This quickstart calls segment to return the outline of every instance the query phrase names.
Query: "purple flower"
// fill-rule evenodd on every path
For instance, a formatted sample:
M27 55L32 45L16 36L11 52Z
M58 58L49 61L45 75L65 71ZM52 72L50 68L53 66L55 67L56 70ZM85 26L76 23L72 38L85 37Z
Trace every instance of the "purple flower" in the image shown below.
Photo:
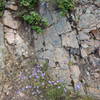
M37 75L37 73L33 73L28 77L30 78L35 77L33 76Z
M29 85L30 86L26 86L26 89L31 88L33 87Z
M52 81L48 81L49 84L52 84Z
M39 76L37 75L34 77L37 79L39 79Z
M27 79L27 77L23 75L21 75L20 78L22 80Z
M41 72L39 69L37 71L38 73Z
M45 75L45 73L42 73L41 76L44 77Z
M21 91L25 91L26 88L21 88Z
M81 84L80 83L75 86L75 90L79 90L81 88Z
M63 80L57 80L57 83L63 82Z
M22 91L19 90L15 92L17 93L18 94Z

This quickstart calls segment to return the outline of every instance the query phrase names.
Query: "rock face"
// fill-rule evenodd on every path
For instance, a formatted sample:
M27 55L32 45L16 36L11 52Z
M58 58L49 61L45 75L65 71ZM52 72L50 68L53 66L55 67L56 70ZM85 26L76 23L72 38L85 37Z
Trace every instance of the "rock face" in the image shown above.
M4 37L3 26L0 22L0 69L1 71L4 66L4 57L3 59L4 55Z
M0 95L2 92L3 87L2 83L4 76L5 63L4 58L5 60L5 54L6 50L4 42L4 37L3 24L0 23Z
M8 26L9 27L14 29L18 29L18 22L12 18L12 15L10 11L6 10L4 13L3 20L4 25Z
M76 10L75 15L71 14L69 18L63 17L60 16L59 12L54 9L48 4L47 5L49 6L43 5L41 5L40 10L40 14L44 17L45 17L50 20L49 21L50 26L43 35L44 36L38 36L35 40L35 49L36 55L39 61L44 61L48 59L49 63L49 66L51 66L52 73L54 78L65 78L64 73L66 73L66 80L64 79L66 81L70 83L70 85L72 80L74 83L74 89L77 89L78 88L81 94L89 93L93 95L93 93L89 91L88 91L88 87L84 87L86 86L86 84L90 87L92 87L96 89L96 90L100 92L99 86L98 83L100 73L91 74L94 69L96 70L100 70L99 68L99 64L98 59L100 59L99 53L100 43L99 39L100 33L100 29L99 31L100 25L99 27L100 21L99 7L96 6L96 2L99 2L97 1L93 2L93 0L80 0L79 3L83 4L76 7ZM99 97L100 93L96 92L98 93L94 93L95 96ZM91 81L95 79L92 79L93 77L99 77L97 78L96 78L96 82L93 81ZM64 70L61 75L61 70ZM67 70L69 73L68 75L66 72ZM85 69L85 66L84 65L88 65ZM37 45L38 42L39 48ZM87 89L84 90L84 88L87 88ZM73 18L70 20L68 19ZM90 83L93 82L93 84ZM96 86L96 87L94 86L95 84ZM77 24L74 23L76 22ZM44 43L45 45L42 44ZM38 47L38 51L37 49ZM82 64L82 68L81 66Z
M66 33L66 35L62 35L62 45L66 47L76 48L80 48L79 47L78 41L77 41L75 32L68 32L70 33Z
M71 13L69 16L65 17L60 15L60 12L50 6L49 2L43 2L43 4L40 4L40 13L43 17L48 19L49 25L49 27L45 30L43 34L37 34L32 32L29 26L26 25L14 18L14 16L12 12L17 10L16 2L12 1L7 2L2 20L3 20L3 24L0 24L0 97L1 95L0 100L6 100L5 98L8 97L7 100L32 100L33 96L32 97L26 94L22 93L19 95L16 94L16 89L18 89L23 86L26 86L30 82L23 84L23 80L19 81L19 77L22 73L29 74L34 66L33 65L35 58L41 66L45 61L48 61L49 67L48 73L50 73L50 77L53 77L55 81L56 80L64 80L65 83L67 88L76 91L81 92L79 93L83 95L85 94L89 94L100 99L100 10L99 5L100 7L100 1L98 0L79 0L78 3L82 5L77 5L76 9L75 14ZM27 77L23 77L24 80ZM1 88L4 87L3 89Z
M96 19L94 15L92 14L83 14L80 18L79 24L79 28L82 29L86 28L84 29L91 28L94 26L96 26L96 25L95 21L96 23Z

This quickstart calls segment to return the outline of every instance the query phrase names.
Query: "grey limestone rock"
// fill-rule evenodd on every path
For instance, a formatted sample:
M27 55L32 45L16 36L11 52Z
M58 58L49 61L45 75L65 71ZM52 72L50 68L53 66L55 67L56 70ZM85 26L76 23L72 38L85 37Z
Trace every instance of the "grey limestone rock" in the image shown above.
M68 33L67 33L63 35L62 36L62 45L66 47L79 48L78 41L76 37L76 36L75 32L70 32Z

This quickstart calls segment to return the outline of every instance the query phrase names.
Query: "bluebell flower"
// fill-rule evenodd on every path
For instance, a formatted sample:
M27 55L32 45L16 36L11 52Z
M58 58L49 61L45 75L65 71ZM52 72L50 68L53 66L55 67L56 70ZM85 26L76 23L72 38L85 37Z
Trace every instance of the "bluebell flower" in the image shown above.
M49 84L52 84L52 81L48 81Z
M22 80L27 79L27 77L23 75L21 75L20 78Z
M21 91L25 91L27 89L25 88L21 88Z
M57 80L57 83L59 83L63 82L63 80Z
M22 91L19 90L17 90L16 93L18 94Z
M45 73L42 73L41 76L44 77L45 75Z
M75 86L75 90L79 90L81 88L81 84L80 83Z
M27 88L25 89L32 88L32 86L30 85L25 87Z
M34 77L37 79L41 78L37 75Z

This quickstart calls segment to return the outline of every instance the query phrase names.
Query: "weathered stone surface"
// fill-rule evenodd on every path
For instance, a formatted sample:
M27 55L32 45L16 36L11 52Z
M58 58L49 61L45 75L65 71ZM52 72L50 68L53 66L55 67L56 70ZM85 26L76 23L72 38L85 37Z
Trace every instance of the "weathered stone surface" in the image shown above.
M90 60L89 58L91 64L95 67L100 67L100 59L93 56L90 56Z
M100 40L100 29L99 28L95 30L91 30L90 32L93 36L95 39Z
M44 33L44 38L46 45L49 41L53 46L57 47L61 47L61 40L56 31L55 27L53 26L51 26L51 27L47 29L45 35Z
M40 59L48 59L53 60L53 58L54 52L50 50L45 50L47 51L43 51L37 52L37 57Z
M6 8L13 10L15 10L15 12L18 8L18 6L14 4L16 3L14 2L8 1L5 7Z
M79 78L81 73L79 68L80 67L76 65L72 65L71 67L70 65L71 77L74 83L74 86L75 90L80 92L80 94L84 95L85 93L83 89L82 83L80 82Z
M100 90L97 89L92 87L91 87L86 88L88 89L88 93L91 95L95 95L98 99L99 100L100 98Z
M96 19L94 15L92 14L83 14L80 18L79 23L79 27L82 31L82 29L86 29L96 26Z
M55 26L56 30L59 35L63 33L65 33L71 31L71 27L69 22L65 21L68 19L64 18L60 18L58 22L57 21L57 25L56 23Z
M44 18L48 20L49 25L53 24L54 23L52 17L51 13L47 8L47 4L48 3L45 2L41 3L40 8L40 13Z
M11 89L12 85L13 84L8 84L14 82L15 85L14 88L17 86L16 81L19 82L18 87L18 88L24 84L19 83L21 82L14 76L19 76L21 71L26 73L24 74L30 74L31 66L34 67L32 66L34 65L29 63L34 63L33 59L30 57L33 57L33 52L32 54L31 50L35 50L36 61L39 61L39 64L43 64L47 59L49 66L49 70L48 70L51 76L54 80L58 80L59 79L64 81L67 88L69 88L73 89L73 88L81 94L85 94L84 90L86 91L86 87L84 87L84 86L88 84L89 86L94 88L100 90L100 73L100 67L99 69L100 63L99 57L100 55L100 41L99 32L94 31L100 28L100 9L98 8L98 4L96 4L96 0L93 3L93 0L79 0L79 5L77 5L76 9L78 10L72 13L71 13L67 16L68 18L61 16L58 10L55 9L54 5L48 5L47 1L42 3L42 4L39 9L40 9L40 14L49 21L49 23L48 27L43 34L38 35L32 32L30 26L25 25L21 25L20 30L18 27L18 21L13 18L13 14L10 13L17 9L17 5L16 7L15 2L11 3L14 0L9 0L11 1L7 1L6 9L9 9L4 11L3 21L5 26L4 28L5 36L6 41L5 42L6 45L8 50L9 57L6 57L6 67L5 71L7 75L6 77L9 76L9 77L5 79L10 81L7 82L9 83L5 82L4 87L4 93L9 95L5 96L4 100L8 99L12 96L14 100L25 99L27 100L32 98L23 93L19 94L18 97L14 93L15 97L13 97L13 93L9 91L9 86ZM1 30L3 30L4 29L0 29L0 48L3 48L4 42L3 34ZM3 49L0 52L0 67L4 64L3 59L3 54L4 56ZM86 92L88 93L92 94L95 96L99 96L92 90ZM0 81L2 76L0 72ZM76 21L77 25L73 22ZM73 13L75 13L75 17L74 15ZM74 30L78 32L74 32L74 31ZM0 90L2 90L1 86ZM2 100L1 97L0 100ZM19 69L21 70L16 70ZM26 85L26 80L25 83ZM0 82L1 85L1 81Z
M100 1L98 0L96 0L95 3L99 8L100 6Z
M23 56L27 58L28 56L29 58L29 52L27 43L25 43L21 37L17 34L15 36L15 42L16 46L15 44L16 51L17 52L15 52L17 56L22 57Z
M9 27L14 29L18 29L18 22L15 20L14 19L12 16L11 12L7 10L5 10L3 17L3 21L4 25L8 26Z
M71 66L70 65L70 69L72 74L71 76L74 82L77 83L79 81L79 77L81 72L80 71L79 66L75 65Z
M15 38L14 33L6 33L5 36L5 38L9 44L14 44L14 42Z
M79 35L79 39L82 40L89 40L90 36L89 37L88 33L80 32Z
M94 13L96 17L97 22L99 25L100 21L100 8L97 8Z
M84 50L86 49L81 49L81 55L84 59L85 58L88 56L86 51Z
M70 76L71 74L69 70L70 69L64 70L62 70L58 68L51 68L53 69L49 69L50 76L54 78L56 80L60 80L68 85L71 85L71 80ZM69 88L70 88L70 87L69 86ZM71 88L72 90L72 87Z
M14 30L10 28L6 27L4 27L4 32L7 33L14 33Z
M4 68L4 37L3 26L0 22L0 69L2 71L1 69Z
M34 40L35 50L36 51L38 51L44 48L43 42L44 44L43 35L39 35L41 34L37 35L37 39Z
M66 47L79 48L78 42L76 38L75 32L72 32L68 33L64 34L66 35L62 35L62 45Z
M58 63L62 69L68 69L69 56L68 52L64 51L66 50L62 48L56 48L54 52L54 61L57 62L58 62Z
M83 43L81 44L82 48L88 48L89 46L85 43Z

